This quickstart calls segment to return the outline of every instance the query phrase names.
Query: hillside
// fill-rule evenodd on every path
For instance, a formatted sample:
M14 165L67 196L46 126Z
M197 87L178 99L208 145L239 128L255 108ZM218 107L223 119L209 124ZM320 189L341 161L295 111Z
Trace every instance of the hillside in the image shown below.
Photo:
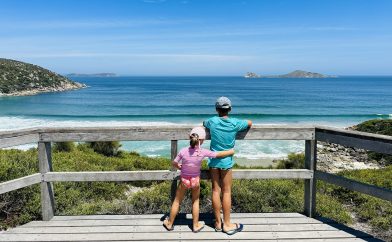
M32 95L44 92L53 92L71 90L86 87L84 84L78 83L58 74L36 65L13 60L0 58L0 96L9 96Z

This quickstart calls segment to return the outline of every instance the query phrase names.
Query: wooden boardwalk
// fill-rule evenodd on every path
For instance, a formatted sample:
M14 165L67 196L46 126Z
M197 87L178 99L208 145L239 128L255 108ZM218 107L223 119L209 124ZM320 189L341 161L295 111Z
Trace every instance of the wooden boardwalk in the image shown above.
M277 241L281 242L290 241L303 241L307 242L326 241L346 242L357 241L381 241L368 234L355 230L326 219L318 219L310 218L298 213L247 213L243 214L233 213L232 218L233 222L240 222L244 224L244 231L231 236L225 234L221 232L215 232L212 226L212 214L201 214L200 220L206 223L205 229L199 233L191 233L191 214L180 214L176 221L175 230L168 232L162 226L163 214L141 215L101 215L79 216L56 216L49 221L34 221L18 227L0 233L0 241L190 241L261 241L268 242Z

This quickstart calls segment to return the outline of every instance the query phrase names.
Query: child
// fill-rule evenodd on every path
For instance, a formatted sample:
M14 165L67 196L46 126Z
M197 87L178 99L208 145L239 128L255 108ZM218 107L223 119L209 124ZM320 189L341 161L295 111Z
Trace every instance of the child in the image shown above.
M209 150L201 148L201 147L206 135L204 127L195 127L190 134L190 146L182 149L174 160L173 165L181 170L181 181L177 190L175 199L174 199L170 213L170 217L163 222L163 226L169 231L173 230L174 226L173 224L176 216L179 210L180 203L182 202L184 195L187 189L192 189L192 208L193 228L193 232L198 232L205 228L203 224L199 223L199 215L200 175L201 161L206 157L213 158L230 156L234 154L234 150L230 150L218 152L213 152Z
M232 224L230 221L231 199L232 175L232 168L234 164L233 157L227 157L222 159L210 158L208 164L210 169L213 191L212 200L215 219L215 231L222 231L230 235L234 234L243 230L243 224ZM210 150L215 151L234 149L235 139L237 132L244 130L250 127L253 123L249 120L241 120L233 118L229 118L228 114L231 110L231 101L226 97L221 97L217 99L215 106L218 116L210 118L204 121L203 125L210 130L211 140ZM223 225L220 215L221 206L223 211ZM221 190L223 192L221 204Z

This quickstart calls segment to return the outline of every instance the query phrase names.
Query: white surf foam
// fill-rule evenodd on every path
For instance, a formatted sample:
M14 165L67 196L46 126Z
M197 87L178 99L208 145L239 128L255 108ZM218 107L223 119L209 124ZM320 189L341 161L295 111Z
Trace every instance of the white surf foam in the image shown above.
M36 119L17 117L0 117L0 131L14 130L19 129L29 128L48 127L103 127L105 126L110 127L133 126L144 126L167 125L177 125L176 123L170 122L162 122L130 121L117 121L113 120L107 121L99 121L65 120L56 120L40 119Z

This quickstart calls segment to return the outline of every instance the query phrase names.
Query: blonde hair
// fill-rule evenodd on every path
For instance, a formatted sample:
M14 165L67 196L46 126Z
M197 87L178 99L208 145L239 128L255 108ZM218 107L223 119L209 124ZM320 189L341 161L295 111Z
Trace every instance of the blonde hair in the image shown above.
M192 133L190 136L190 146L193 148L195 148L196 145L199 144L199 135L195 133Z

